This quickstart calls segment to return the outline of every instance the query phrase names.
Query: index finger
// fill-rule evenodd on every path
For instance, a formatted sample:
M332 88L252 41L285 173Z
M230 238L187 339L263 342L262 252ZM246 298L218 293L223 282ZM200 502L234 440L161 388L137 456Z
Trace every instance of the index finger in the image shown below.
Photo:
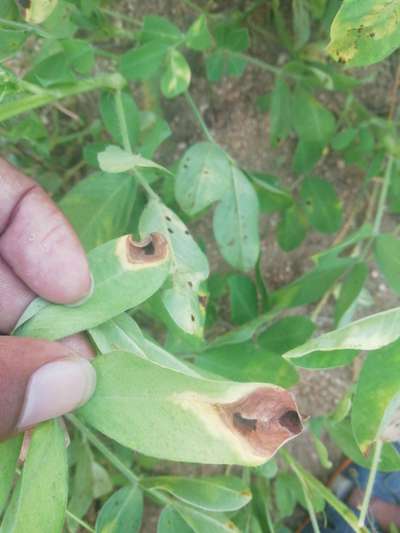
M33 292L46 299L56 303L72 304L88 295L91 289L91 277L85 253L75 233L68 221L42 188L0 157L0 255L15 273Z

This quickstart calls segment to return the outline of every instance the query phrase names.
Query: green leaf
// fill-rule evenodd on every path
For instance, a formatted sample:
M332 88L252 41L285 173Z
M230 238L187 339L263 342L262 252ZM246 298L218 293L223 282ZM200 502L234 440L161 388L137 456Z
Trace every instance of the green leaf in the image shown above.
M316 100L310 93L297 86L293 96L293 109L292 118L295 130L300 139L308 143L312 143L327 144L335 131L335 119L332 113Z
M256 317L258 309L256 287L250 278L242 275L231 275L228 279L228 283L230 296L231 316L232 323L240 325Z
M166 506L162 511L159 518L157 529L157 533L193 533L193 529L189 527L177 511L171 506Z
M344 280L336 303L335 314L335 321L337 325L346 313L356 301L363 287L368 275L368 266L363 262L358 262L354 266L347 275Z
M375 350L392 343L400 337L400 331L398 327L398 323L400 319L400 308L393 308L353 322L343 327L325 334L317 338L311 340L305 344L286 353L284 357L291 360L295 364L297 358L305 357L316 351L321 351L321 356L324 356L323 352L329 352L333 350L343 349L358 350Z
M146 488L156 488L167 492L176 498L195 507L208 511L221 512L234 511L239 509L248 504L251 499L251 493L245 483L240 478L231 476L224 476L204 477L191 479L185 477L161 476L159 477L147 477L142 482L142 486Z
M269 327L257 339L258 343L267 350L280 355L304 343L310 338L314 331L315 327L312 321L306 317L300 316L292 316L290 317L286 317L276 322Z
M57 6L58 0L30 0L28 8L24 11L25 20L30 23L35 24L39 24L46 20Z
M352 416L351 418L354 435L362 451L366 451L372 443L378 439L386 441L397 441L400 437L399 427L400 421L399 411L400 399L400 342L397 341L390 345L375 351L370 352L364 362L358 380L353 402Z
M311 25L310 16L308 11L309 3L304 0L292 0L293 18L293 24L295 47L296 49L300 49L306 44L310 37L311 29Z
M307 273L290 284L279 289L270 295L270 305L274 310L299 306L313 303L321 298L324 294L351 265L355 261L347 258L337 258L325 262L319 265L313 270Z
M64 437L64 431L57 420L53 420L36 427L33 433L23 471L12 496L12 500L7 509L2 525L2 533L26 533L28 523L30 533L62 533L67 500L68 487L67 483L68 477L67 458Z
M143 158L142 155L129 153L118 146L112 145L108 145L104 151L98 154L98 160L101 170L111 173L117 173L124 172L137 168L135 167L144 168L155 168L164 172L168 172L165 168L150 160Z
M366 468L371 468L371 462L372 454L366 455L362 453L354 437L353 431L349 420L347 419L339 423L328 422L327 427L329 434L336 446L342 450L345 456L349 458L356 463ZM391 443L384 443L383 450L379 466L379 471L384 472L399 471L400 467L400 455Z
M111 92L104 92L101 97L100 104L100 111L103 122L107 130L110 134L115 142L122 145L123 141L115 103L115 95ZM127 125L130 144L134 146L137 144L139 136L140 122L139 110L132 96L126 92L122 92L121 95L122 104Z
M213 39L209 31L207 23L207 19L204 14L200 15L190 27L186 35L186 45L190 48L199 51L203 51L208 49L212 47L213 43Z
M333 149L337 151L341 151L349 146L355 138L357 134L357 130L354 128L345 128L336 134L333 138L331 144Z
M248 172L247 170L246 175L248 176L255 187L260 204L260 210L266 213L270 213L282 210L293 205L293 198L289 191L281 187L278 182L278 178L258 172Z
M183 35L177 26L164 17L150 15L143 18L143 28L141 34L141 40L144 44L150 41L154 41L170 45L174 45L183 39Z
M147 205L140 218L139 227L140 234L144 236L156 232L162 234L168 243L171 255L171 267L172 287L164 290L161 296L168 313L178 326L186 332L193 335L201 335L204 322L204 317L199 300L199 287L201 282L208 277L209 271L208 262L206 257L190 234L187 228L175 213L158 200L151 200Z
M222 255L230 265L243 271L248 271L254 267L258 258L260 247L258 225L258 201L256 193L242 171L232 165L230 175L231 187L223 196L214 213L213 224L214 235Z
M147 80L157 73L160 69L167 51L168 47L165 43L157 41L151 41L137 48L130 50L121 56L119 67L120 72L126 79L134 81L137 80Z
M270 140L271 146L275 147L283 140L287 138L292 129L292 96L289 87L282 77L277 77L271 96L271 102L269 118L270 126Z
M323 154L324 144L316 141L310 142L300 139L297 143L293 158L292 164L293 170L295 174L304 174L309 172L312 170Z
M247 29L238 25L236 22L223 22L216 27L214 31L216 42L219 47L238 52L244 52L249 46L249 33Z
M11 491L18 459L20 452L22 441L21 435L7 441L0 443L0 516L1 516L7 502L10 491Z
M314 351L306 357L296 359L291 361L296 367L313 370L327 369L344 367L352 363L359 352L358 350L344 349L336 349L338 350L333 350L328 353L320 351Z
M93 68L95 63L95 59L94 50L92 46L89 42L82 39L78 39L64 39L61 43L68 65L75 71L80 74L89 74Z
M251 341L246 342L226 345L208 349L198 354L196 361L196 365L203 369L226 378L242 382L253 382L255 381L275 384L287 388L296 384L298 380L297 371L278 354L268 349L263 345L257 344Z
M175 508L188 525L192 528L195 533L240 533L234 523L225 515L221 513L215 514L207 513L185 505L179 504L174 504Z
M17 331L17 335L55 340L93 327L121 313L138 305L147 299L158 290L165 281L169 268L169 252L165 240L158 234L141 243L137 243L127 235L102 245L91 251L88 255L90 269L94 280L94 292L86 301L79 306L69 306L50 304L41 309L31 318L20 326Z
M128 313L124 313L96 327L89 330L90 335L101 353L107 353L113 350L129 351L140 357L150 360L158 364L196 377L198 373L179 359L175 357L162 348L149 338L145 337L132 317Z
M379 268L390 288L400 294L400 265L399 261L400 253L400 240L390 234L383 234L376 237L374 244L374 255Z
M280 519L285 518L292 515L302 492L301 486L297 478L294 474L286 472L282 472L277 477L274 484L274 488L276 501Z
M206 58L206 64L207 78L213 82L219 81L223 75L241 76L246 68L247 61L243 58L230 53L231 52L243 52L249 47L249 37L248 30L239 26L235 23L225 22L215 27L214 34L217 46L217 50Z
M78 182L61 201L59 206L72 224L86 251L90 250L118 236L127 232L129 228L136 195L136 184L132 176L125 174L117 174L97 173Z
M182 209L190 215L195 215L222 197L230 184L229 176L231 171L230 163L224 151L215 144L206 142L202 142L191 146L184 154L179 164L178 170L176 174L175 189L175 193L176 199Z
M365 0L361 3L356 0L344 0L331 26L330 35L331 39L328 47L328 51L332 57L341 63L351 66L366 66L382 60L400 46L400 29L397 21L400 16L400 2L396 0L389 2L385 0Z
M169 49L167 57L165 70L161 80L161 90L164 96L168 98L173 98L186 91L190 85L191 75L190 67L185 58L177 49Z
M79 412L88 424L125 446L134 449L146 455L172 460L220 464L260 464L270 457L283 442L295 435L289 429L275 431L271 439L270 427L277 424L276 420L289 410L298 410L291 395L282 389L268 384L243 384L190 376L158 365L128 352L113 352L96 358L93 363L97 373L97 386L93 397ZM262 424L258 428L263 445L254 447L252 436L242 432L233 425L231 409L240 414L241 404L247 405L246 417L257 416L252 407L254 399L258 409L262 409L269 421L268 430L264 434Z
M82 518L87 512L94 498L93 483L94 483L92 466L93 464L93 457L89 445L81 439L76 439L76 460L74 477L72 478L71 489L71 497L67 509L79 518ZM69 520L68 526L72 533L78 530L78 526L75 521Z
M0 32L0 60L4 60L13 55L20 50L27 37L28 33L27 32L11 30L1 29Z
M140 152L143 157L152 158L155 152L162 142L172 134L167 122L152 112L140 112L140 120L141 132L140 136L141 140Z
M277 240L279 245L284 251L288 252L293 250L301 244L305 238L307 230L307 226L305 216L298 206L294 205L283 211L277 227Z
M306 178L303 182L300 191L300 195L303 201L304 208L308 216L309 222L313 226L319 231L323 233L334 233L340 228L342 221L342 209L334 188L329 182L319 178Z
M124 487L116 492L105 502L98 515L96 522L96 533L137 533L140 531L143 511L143 497L142 492L137 485L132 487Z

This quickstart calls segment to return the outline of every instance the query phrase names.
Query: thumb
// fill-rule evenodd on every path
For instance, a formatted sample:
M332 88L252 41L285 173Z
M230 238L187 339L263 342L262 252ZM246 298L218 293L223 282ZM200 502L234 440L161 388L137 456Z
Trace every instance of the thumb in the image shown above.
M67 346L58 343L25 338L7 337L0 337L0 441L18 432L26 429L42 421L70 412L83 404L90 398L94 391L96 379L95 371L87 359L81 357Z

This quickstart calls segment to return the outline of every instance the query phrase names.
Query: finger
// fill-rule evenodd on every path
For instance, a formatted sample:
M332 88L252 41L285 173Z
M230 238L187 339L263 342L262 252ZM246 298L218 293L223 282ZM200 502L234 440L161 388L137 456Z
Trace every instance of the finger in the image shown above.
M71 350L77 353L81 356L87 359L92 359L96 354L95 350L93 346L90 342L88 338L87 334L82 333L78 333L64 338L59 341Z
M0 254L16 274L33 292L48 300L58 303L74 303L88 295L91 289L91 280L87 260L83 249L71 226L64 216L41 188L5 161L0 158Z
M12 330L25 309L35 297L34 293L21 281L0 256L0 333L8 333Z
M69 412L80 406L88 400L94 391L96 379L95 371L87 359L81 357L62 344L38 340L12 337L0 337L0 441L13 434L26 429L40 422Z

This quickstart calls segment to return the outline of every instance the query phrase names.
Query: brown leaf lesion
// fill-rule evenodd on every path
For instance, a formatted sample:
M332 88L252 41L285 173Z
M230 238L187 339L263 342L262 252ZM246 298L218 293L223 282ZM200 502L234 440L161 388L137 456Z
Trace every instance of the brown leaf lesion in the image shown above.
M244 439L257 455L268 457L272 456L284 443L298 435L303 431L303 422L293 396L287 391L278 387L260 387L256 389L238 400L230 403L216 404L217 409L223 421L231 430Z
M118 241L116 249L116 255L119 257L122 264L126 269L131 269L147 267L163 262L169 258L169 250L168 243L164 236L159 233L152 233L147 237L140 241L135 241L131 235L126 235L122 237Z

